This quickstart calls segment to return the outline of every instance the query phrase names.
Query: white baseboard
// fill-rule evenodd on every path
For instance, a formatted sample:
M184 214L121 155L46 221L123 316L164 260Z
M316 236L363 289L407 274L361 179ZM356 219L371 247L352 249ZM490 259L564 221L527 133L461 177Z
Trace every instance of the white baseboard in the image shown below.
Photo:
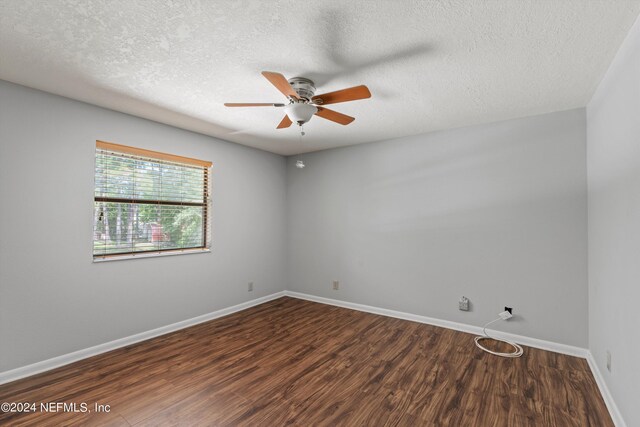
M477 326L450 321L419 315L392 310L360 304L316 296L292 291L285 291L285 295L296 298L342 307L375 314L407 320L437 326L460 331L476 335L482 335L482 328ZM579 357L586 358L589 352L586 348L579 347L508 333L491 330L491 335L498 338L516 342L523 345L536 348Z
M587 360L596 382L614 423L618 427L627 427L611 395L599 369L591 353L588 349L514 334L492 331L492 336L521 344L527 346L583 358ZM443 327L482 336L482 328L476 326L397 311L322 297L286 290L285 295L291 297L351 309L391 317Z
M366 312L391 317L432 325L478 335L482 334L481 327L371 306L327 298L291 291L282 291L189 319L144 332L105 343L4 372L0 372L0 385L50 370L84 359L159 336L244 310L251 307L285 296ZM591 353L587 349L519 335L492 331L492 335L527 346L574 356L585 358L589 365L614 423L618 427L627 427L615 403L600 371Z
M589 351L586 359L590 367L596 382L614 423L618 427L626 427L626 424L607 386L603 376L591 352Z
M255 299L229 307L189 319L144 332L119 339L42 361L0 373L0 385L50 370L84 359L162 335L192 326L201 323L221 317L285 296L285 292L281 291L273 294Z

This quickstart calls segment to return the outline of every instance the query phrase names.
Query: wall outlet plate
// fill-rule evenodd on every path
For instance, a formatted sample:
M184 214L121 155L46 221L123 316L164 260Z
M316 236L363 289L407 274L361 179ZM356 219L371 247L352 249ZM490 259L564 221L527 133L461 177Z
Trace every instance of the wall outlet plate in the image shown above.
M610 351L607 350L606 353L606 367L609 372L611 372L611 355Z
M248 291L251 292L254 290L254 284L251 280L251 282L248 282Z
M332 284L333 286L333 290L339 290L339 281L337 280L333 280Z
M459 310L464 311L469 311L469 299L463 296L462 296L460 300L459 301Z

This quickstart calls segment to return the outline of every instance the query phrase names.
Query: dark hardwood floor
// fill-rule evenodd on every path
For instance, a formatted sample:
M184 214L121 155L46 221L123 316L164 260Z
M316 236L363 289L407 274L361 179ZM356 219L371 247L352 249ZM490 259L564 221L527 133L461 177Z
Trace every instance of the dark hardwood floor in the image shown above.
M52 371L0 386L0 402L48 402L87 403L92 410L95 403L110 405L110 413L0 413L0 425L128 425L147 426L170 425L233 425L262 426L296 425L493 426L613 426L586 360L531 348L519 359L504 359L482 352L474 346L472 335L432 326L289 298L282 298L241 312L84 360Z

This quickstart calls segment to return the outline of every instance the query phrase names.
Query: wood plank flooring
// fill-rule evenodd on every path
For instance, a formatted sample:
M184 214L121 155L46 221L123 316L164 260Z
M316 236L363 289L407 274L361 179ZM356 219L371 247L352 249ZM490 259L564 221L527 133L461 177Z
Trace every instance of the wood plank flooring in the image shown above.
M0 402L48 402L87 403L90 410L95 403L110 405L110 413L72 413L68 412L0 413L0 425L67 425L156 426L162 425L213 426L343 425L348 426L613 426L586 360L530 348L519 359L504 359L482 352L474 346L472 334L285 297L232 315L97 356L48 372L0 386Z

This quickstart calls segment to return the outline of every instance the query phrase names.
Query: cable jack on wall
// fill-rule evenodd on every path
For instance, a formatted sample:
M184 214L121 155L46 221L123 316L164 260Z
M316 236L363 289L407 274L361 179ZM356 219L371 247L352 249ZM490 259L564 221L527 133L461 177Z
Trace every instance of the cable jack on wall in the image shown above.
M511 310L512 309L508 309L498 314L500 316L496 319L487 323L483 328L483 336L478 336L474 338L475 344L476 346L486 352L497 356L510 358L514 358L519 357L523 355L523 348L519 345L517 343L505 340L501 340L490 336L486 331L486 328L490 325L501 320L506 321L513 317ZM481 340L490 339L504 343L508 344L514 348L514 351L510 353L493 351L488 349L481 344Z

